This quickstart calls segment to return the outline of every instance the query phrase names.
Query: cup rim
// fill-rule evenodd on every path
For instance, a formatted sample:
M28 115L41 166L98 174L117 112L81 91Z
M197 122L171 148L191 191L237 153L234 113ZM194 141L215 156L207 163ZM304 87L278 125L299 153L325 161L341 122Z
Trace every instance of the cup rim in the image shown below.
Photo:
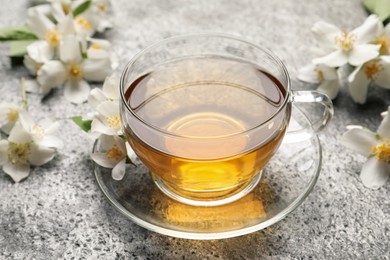
M149 123L137 115L129 105L125 97L125 93L124 89L125 85L125 77L126 73L137 60L141 56L157 46L182 39L196 38L201 37L217 37L240 42L253 47L267 54L278 64L287 80L286 95L280 107L275 111L273 115L263 122L241 132L235 133L228 135L212 137L191 137L191 139L222 139L242 135L267 124L281 112L289 102L291 98L291 80L287 68L279 57L270 50L264 47L262 47L233 35L221 33L193 33L191 34L184 34L172 36L158 41L146 47L137 53L126 65L124 70L122 71L120 79L120 94L122 103L125 107L127 112L129 112L141 123L154 130L176 138L188 138L188 137L172 133Z

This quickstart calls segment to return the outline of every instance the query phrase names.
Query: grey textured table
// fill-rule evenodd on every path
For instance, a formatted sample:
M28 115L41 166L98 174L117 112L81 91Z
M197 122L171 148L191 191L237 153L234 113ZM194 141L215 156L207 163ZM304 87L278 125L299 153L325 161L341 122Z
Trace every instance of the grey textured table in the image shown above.
M375 130L380 121L379 113L385 110L390 103L390 91L378 88L371 88L367 104L361 106L354 104L344 87L335 102L335 115L331 125L319 135L323 146L324 161L321 174L316 186L304 203L285 219L264 230L236 238L211 241L197 241L173 238L154 233L137 226L116 211L107 201L98 187L92 173L92 165L89 156L93 142L71 122L65 119L69 116L84 114L90 111L88 104L72 105L63 98L62 90L58 90L42 101L38 94L29 94L29 109L37 117L52 117L62 121L60 136L67 144L49 164L33 169L29 178L16 184L0 170L0 259L54 259L58 258L113 259L264 259L388 259L390 255L390 182L377 191L364 188L358 176L364 158L344 148L338 141L347 124L359 124ZM286 0L272 1L258 0L228 1L120 0L113 0L115 28L104 34L112 43L120 61L121 69L135 53L157 40L173 35L191 32L224 32L239 36L274 50L285 62L292 75L293 89L302 89L314 87L300 82L296 78L297 69L308 63L311 58L308 48L314 43L309 28L320 19L331 22L342 28L351 29L361 24L367 16L358 0L340 1L292 1ZM6 45L0 44L0 101L20 102L19 80L28 73L23 67L12 67L6 55ZM24 22L28 1L12 1L0 0L0 26L17 25Z

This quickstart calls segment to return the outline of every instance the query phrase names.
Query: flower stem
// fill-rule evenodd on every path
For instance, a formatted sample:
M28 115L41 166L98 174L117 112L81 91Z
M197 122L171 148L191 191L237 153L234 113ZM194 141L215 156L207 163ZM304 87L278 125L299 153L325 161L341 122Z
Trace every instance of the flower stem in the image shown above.
M26 91L25 79L22 76L21 80L22 90L22 108L26 110L27 110L27 103L28 105Z

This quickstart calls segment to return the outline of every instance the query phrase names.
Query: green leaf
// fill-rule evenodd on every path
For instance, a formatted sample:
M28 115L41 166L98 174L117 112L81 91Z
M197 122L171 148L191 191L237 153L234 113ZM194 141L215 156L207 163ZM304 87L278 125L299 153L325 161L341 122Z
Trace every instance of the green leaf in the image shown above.
M91 1L89 0L87 1L86 1L78 6L73 12L73 16L75 17L79 15L85 11L90 7L91 3Z
M0 28L0 41L4 41L21 40L33 40L38 38L26 27L22 26L12 26L14 27L10 27Z
M86 132L90 131L92 122L92 120L82 120L82 117L80 116L73 116L75 117L71 117L72 121L78 125L82 130Z
M35 40L19 40L17 41L11 41L9 42L10 50L8 56L13 57L23 57L27 52L27 46L31 44Z
M382 22L389 18L390 18L390 0L367 0L363 1L363 6L370 12L377 15L380 19Z

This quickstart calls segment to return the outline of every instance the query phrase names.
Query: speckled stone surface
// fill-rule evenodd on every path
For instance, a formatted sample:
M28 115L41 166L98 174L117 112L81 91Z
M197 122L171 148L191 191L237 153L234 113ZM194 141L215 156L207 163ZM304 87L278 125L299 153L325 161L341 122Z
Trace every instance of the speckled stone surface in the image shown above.
M380 121L380 113L390 105L390 91L374 87L370 89L367 105L355 105L344 87L335 102L335 116L328 128L319 135L323 146L323 167L318 183L304 203L285 219L264 230L240 237L222 240L198 241L173 238L148 231L136 225L117 212L108 202L99 189L92 174L92 165L89 155L93 142L71 122L67 118L73 115L85 114L90 111L87 104L76 105L68 103L63 97L62 90L58 90L43 100L36 94L28 94L30 112L37 118L49 117L61 120L62 126L59 134L66 144L53 161L42 167L33 169L29 178L16 184L0 170L0 259L242 259L390 259L390 182L378 190L365 189L358 176L364 158L344 148L338 141L348 124L359 124L375 130ZM131 57L143 48L156 41L172 35L194 32L222 32L236 35L271 49L283 59L291 74L294 89L306 89L314 87L297 81L295 72L312 59L307 49L314 43L310 31L311 26L320 19L333 23L344 29L351 29L361 24L367 15L358 0L302 1L281 0L277 1L255 0L229 1L121 0L113 0L115 28L103 34L112 42L122 68ZM22 66L12 66L7 56L7 46L0 43L0 102L19 102L21 98L19 80L28 73ZM17 25L24 22L28 1L12 1L0 0L0 26Z

